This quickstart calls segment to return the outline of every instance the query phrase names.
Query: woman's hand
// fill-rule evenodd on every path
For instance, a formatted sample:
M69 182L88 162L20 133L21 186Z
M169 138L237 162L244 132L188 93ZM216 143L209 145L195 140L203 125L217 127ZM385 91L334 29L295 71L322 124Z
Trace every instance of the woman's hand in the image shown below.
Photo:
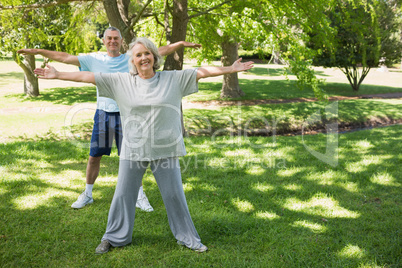
M251 69L254 65L253 66L254 62L251 61L242 63L242 61L241 63L242 58L240 58L237 60L232 64L233 72L239 72Z
M197 81L202 78L212 77L215 76L229 74L244 71L253 68L253 63L255 62L249 61L250 62L241 63L242 58L240 58L234 62L231 66L219 67L202 67L198 68L197 73Z
M58 77L58 71L53 67L47 64L46 67L49 69L40 68L36 68L34 71L34 73L39 77L37 78L46 79L57 79Z
M47 66L46 64L47 69L41 68L35 68L34 73L39 77L37 78L46 79L56 79L70 81L78 82L82 82L96 84L95 77L94 73L92 72L85 71L71 72L60 72L58 71L53 67L47 64Z

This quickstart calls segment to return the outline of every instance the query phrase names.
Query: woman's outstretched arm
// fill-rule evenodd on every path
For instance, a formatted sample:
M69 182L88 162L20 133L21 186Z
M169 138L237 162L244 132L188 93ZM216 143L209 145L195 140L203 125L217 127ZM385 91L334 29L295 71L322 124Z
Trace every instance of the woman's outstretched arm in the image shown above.
M39 77L37 78L46 79L56 79L70 81L79 82L83 82L95 84L95 77L93 72L82 71L78 72L60 72L58 71L53 67L49 65L46 65L47 69L43 68L35 68L34 73Z
M253 66L254 62L250 61L249 62L241 63L242 58L241 58L237 60L230 66L220 67L202 67L198 68L197 75L197 81L202 78L204 78L222 75L227 74L244 71L247 70L251 69Z

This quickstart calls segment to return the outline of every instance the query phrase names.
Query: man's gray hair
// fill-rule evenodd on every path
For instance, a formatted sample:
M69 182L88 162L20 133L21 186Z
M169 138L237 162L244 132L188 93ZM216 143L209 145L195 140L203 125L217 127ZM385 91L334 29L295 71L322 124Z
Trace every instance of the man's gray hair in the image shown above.
M119 35L121 39L122 37L120 30L118 28L111 26L112 27L108 27L104 32L103 36L103 40L106 35L106 32L109 31L116 31L120 34Z
M130 73L133 74L138 74L137 68L136 67L133 63L133 54L132 50L135 45L140 44L141 44L146 48L152 53L154 57L154 61L153 70L155 71L159 69L161 65L163 60L161 55L159 54L158 49L154 43L150 40L147 38L143 37L139 37L134 40L134 41L130 43L129 48L128 52L127 50L127 54L129 57L129 65Z

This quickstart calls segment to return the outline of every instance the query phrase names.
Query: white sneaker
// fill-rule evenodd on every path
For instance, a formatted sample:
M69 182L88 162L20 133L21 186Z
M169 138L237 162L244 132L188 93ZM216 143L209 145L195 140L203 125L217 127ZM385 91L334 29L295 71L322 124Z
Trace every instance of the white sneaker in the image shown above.
M77 201L73 203L71 207L74 208L78 209L82 208L87 205L93 203L93 198L86 195L86 194L85 190L78 198Z
M141 196L139 195L136 203L136 207L139 208L144 211L148 212L152 212L153 210L153 209L148 200L145 194L145 193Z

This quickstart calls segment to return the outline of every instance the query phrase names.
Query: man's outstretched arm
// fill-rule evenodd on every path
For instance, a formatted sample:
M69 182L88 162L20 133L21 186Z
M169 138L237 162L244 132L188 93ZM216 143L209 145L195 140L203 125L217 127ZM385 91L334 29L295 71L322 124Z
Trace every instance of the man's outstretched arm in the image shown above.
M25 55L41 55L52 60L60 62L67 64L71 64L80 67L80 64L77 56L71 55L65 52L52 51L43 49L21 49L16 52Z
M196 49L202 47L200 46L202 45L189 42L184 41L180 41L169 45L163 46L158 48L158 51L161 56L165 56L170 54L183 47L196 48Z

